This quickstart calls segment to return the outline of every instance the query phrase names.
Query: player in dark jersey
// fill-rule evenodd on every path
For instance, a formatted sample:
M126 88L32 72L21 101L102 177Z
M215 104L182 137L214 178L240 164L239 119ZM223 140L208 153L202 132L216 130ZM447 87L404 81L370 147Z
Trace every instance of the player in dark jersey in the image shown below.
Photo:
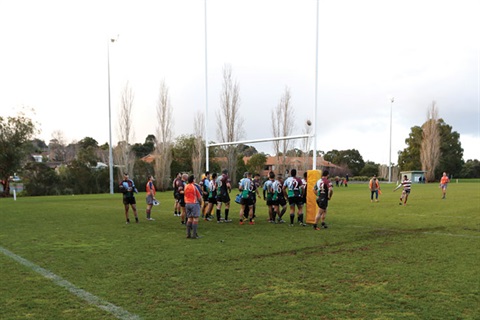
M303 204L304 206L303 199L303 184L300 178L296 177L296 173L297 173L296 169L291 169L291 176L285 180L283 187L283 191L288 200L290 208L290 226L294 226L295 208L296 206L298 209L298 223L303 226L307 226L306 225L303 220Z
M186 207L185 198L185 186L187 185L188 175L184 173L182 176L181 181L181 185L178 190L179 190L179 199L178 199L181 210L180 216L181 218L181 224L186 224L186 218L187 220L185 205Z
M202 180L201 180L199 184L202 190L203 205L201 211L202 218L206 218L206 210L208 206L208 199L210 184L210 172L206 171L204 176Z
M217 203L217 186L216 181L217 177L217 173L212 173L212 178L209 185L208 204L206 211L206 214L205 221L209 221L213 218L212 217L211 213L213 208Z
M134 213L135 219L137 224L139 222L138 217L136 205L136 201L134 193L139 193L135 186L133 180L129 179L128 173L124 173L124 179L120 182L119 187L120 190L123 194L123 201L125 212L126 223L128 224L130 223L129 216L129 207L131 206Z
M175 201L174 206L174 216L180 216L181 212L181 209L179 201L180 197L179 188L184 186L183 185L182 178L181 179L182 175L179 171L179 173L177 173L176 177L173 182L173 193Z
M285 222L282 218L285 213L287 210L287 202L284 195L283 191L283 187L284 183L283 177L280 173L277 177L277 178L275 186L277 189L278 201L277 199L278 205L278 209L277 216L278 214L277 221L279 223L283 223Z
M326 214L327 212L328 202L331 198L333 194L333 186L331 182L328 178L329 178L329 170L324 170L321 179L318 180L313 189L317 197L317 204L319 208L316 216L314 225L313 226L314 230L321 230L318 226L318 222L321 221L321 228L327 228L325 221Z
M253 215L253 200L252 196L253 190L253 186L254 182L253 182L251 173L248 172L244 174L247 176L240 180L239 186L239 190L241 193L241 209L239 214L240 220L240 225L244 225L244 214L247 208L248 212L249 222L250 226L254 224Z
M217 210L216 208L217 223L221 223L221 210L222 204L225 204L225 215L224 222L232 222L228 219L230 204L230 198L229 194L231 190L231 185L230 180L228 176L228 170L222 170L222 175L217 178Z

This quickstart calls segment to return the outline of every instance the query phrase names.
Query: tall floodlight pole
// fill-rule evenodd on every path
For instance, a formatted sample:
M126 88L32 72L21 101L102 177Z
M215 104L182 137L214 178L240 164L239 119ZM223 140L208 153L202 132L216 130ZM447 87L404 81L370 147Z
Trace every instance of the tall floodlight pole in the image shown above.
M390 108L391 106L390 115L390 138L389 157L389 183L393 182L392 181L391 179L392 177L392 165L391 158L392 140L392 113L393 107L394 97L391 97L390 103L391 101Z
M317 169L317 132L317 112L318 106L317 108L318 102L318 48L319 26L319 0L317 0L316 26L316 51L315 58L316 56L315 87L315 104L314 108L313 131L313 152L312 167L312 171Z
M207 54L207 0L205 0L204 5L204 20L205 26L204 24L205 31L204 29L205 37L205 97L206 101L205 114L205 151L206 167L206 171L209 171L209 153L208 130L208 66L207 61L208 63Z
M112 139L111 116L111 105L110 82L110 57L109 52L110 44L115 42L117 40L113 38L112 38L108 40L107 51L107 56L108 78L108 103L109 125L109 178L110 194L114 194L113 183L113 160L112 143Z

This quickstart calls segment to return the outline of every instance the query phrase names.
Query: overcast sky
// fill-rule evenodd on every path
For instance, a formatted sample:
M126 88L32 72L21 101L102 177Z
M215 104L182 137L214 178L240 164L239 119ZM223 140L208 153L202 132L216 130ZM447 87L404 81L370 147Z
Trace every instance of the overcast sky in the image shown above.
M160 82L165 79L174 111L174 136L193 133L193 115L199 110L205 112L205 0L127 1L52 1L0 0L0 116L14 115L25 107L33 108L36 113L31 115L42 131L39 137L48 144L54 131L62 131L68 143L89 136L102 144L108 141L107 49L110 37L120 36L110 47L111 102L114 145L118 140L118 109L122 90L128 80L135 94L133 112L135 142L143 142L148 134L156 134L156 111ZM441 118L460 134L465 159L480 159L480 2L476 0L398 0L319 0L317 149L322 151L357 149L365 160L388 164L391 106L393 111L392 162L397 163L397 151L403 150L411 127L425 123L428 107L435 101ZM223 66L229 64L240 87L241 114L245 122L245 140L271 137L271 112L278 104L287 86L290 90L295 113L295 134L301 134L307 119L314 121L316 62L316 0L207 0L208 139L218 141L216 134L216 113L219 108ZM271 153L273 149L271 142L253 145L260 151ZM394 97L393 105L388 97Z

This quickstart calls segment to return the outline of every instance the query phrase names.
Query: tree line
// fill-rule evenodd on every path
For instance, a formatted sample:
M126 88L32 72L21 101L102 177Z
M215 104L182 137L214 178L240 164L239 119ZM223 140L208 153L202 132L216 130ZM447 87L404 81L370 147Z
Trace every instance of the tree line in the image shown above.
M3 195L9 195L9 178L20 171L23 176L27 194L34 195L52 194L101 193L109 191L109 173L101 165L109 162L109 144L100 145L93 137L86 137L78 142L67 144L61 131L54 132L48 146L44 142L34 138L38 131L35 123L22 113L16 117L0 118L0 181L3 188ZM155 175L158 190L168 190L177 172L189 172L199 177L206 166L204 120L204 114L200 112L195 113L192 134L174 137L174 124L168 86L162 80L156 105L157 125L155 132L147 136L144 143L132 143L134 133L132 119L135 97L133 90L127 82L121 94L118 123L119 131L119 143L113 148L114 176L120 181L123 172L127 172L138 181L139 188L151 173ZM464 161L459 134L439 117L434 102L427 112L427 120L422 126L414 126L406 141L407 147L398 153L398 164L392 164L395 177L400 171L421 170L427 171L427 181L434 181L444 171L455 177L480 178L480 167L477 159ZM223 86L220 92L220 108L217 112L217 138L219 142L238 141L244 137L243 120L240 110L241 103L239 86L229 65L225 65L223 72ZM209 167L211 172L227 169L233 182L239 180L245 171L257 172L265 165L267 155L260 153L252 146L240 145L208 148ZM317 156L336 165L330 175L373 176L386 177L387 166L364 160L359 151L355 149L342 150L317 151ZM282 139L272 141L276 164L275 173L285 173L289 168L288 157L312 157L311 142L311 126L306 122L303 128L304 137L297 148L292 140ZM289 88L285 87L277 105L271 109L271 131L275 139L292 135L297 124ZM33 161L31 154L47 152L46 162ZM151 156L150 161L142 161L141 157ZM246 164L243 159L246 155L252 157Z

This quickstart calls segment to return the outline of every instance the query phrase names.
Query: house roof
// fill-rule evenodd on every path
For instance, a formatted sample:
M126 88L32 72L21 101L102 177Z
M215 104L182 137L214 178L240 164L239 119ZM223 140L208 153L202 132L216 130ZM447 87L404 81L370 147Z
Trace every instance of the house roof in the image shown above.
M148 155L141 158L141 160L147 163L151 163L155 160L155 156L151 154L148 154Z

